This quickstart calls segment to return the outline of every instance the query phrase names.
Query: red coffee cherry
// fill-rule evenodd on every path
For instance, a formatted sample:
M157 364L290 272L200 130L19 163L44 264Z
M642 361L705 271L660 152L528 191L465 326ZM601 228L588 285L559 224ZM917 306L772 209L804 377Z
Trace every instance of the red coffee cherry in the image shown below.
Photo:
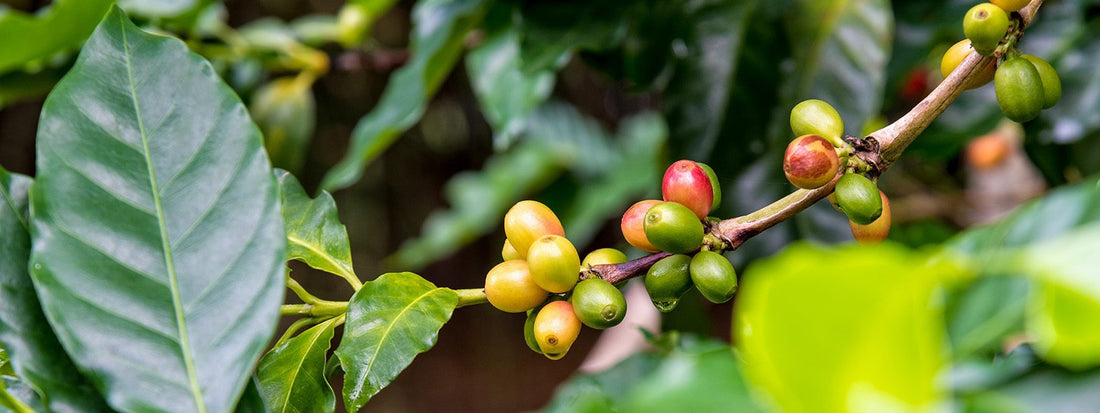
M650 242L645 234L644 227L645 216L649 209L663 201L658 200L643 200L632 205L624 214L621 221L621 232L628 243L641 250L648 252L656 252L660 250Z
M714 204L714 188L706 170L694 161L686 160L681 160L672 164L665 172L662 183L662 194L665 201L678 203L687 207L700 219L705 219Z
M825 139L817 135L803 135L793 140L788 146L785 153L783 168L786 176L791 183L803 189L812 189L820 187L832 180L836 175L840 165L839 159L833 146Z

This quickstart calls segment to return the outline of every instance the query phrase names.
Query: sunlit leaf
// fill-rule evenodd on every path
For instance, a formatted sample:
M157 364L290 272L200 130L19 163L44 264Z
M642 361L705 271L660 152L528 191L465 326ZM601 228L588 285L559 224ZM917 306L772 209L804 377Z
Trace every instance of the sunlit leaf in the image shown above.
M262 388L262 392L269 408L279 412L332 412L335 408L335 395L327 380L325 369L327 352L330 347L337 318L319 324L294 337L271 350L260 361L257 372Z
M355 278L349 242L346 227L340 222L335 202L330 194L323 192L315 198L310 198L292 174L278 169L276 175L280 186L283 218L287 236L287 260L299 260L314 268L338 275L347 279Z
M4 7L0 7L0 42L3 46L0 50L0 74L33 60L46 58L58 52L74 48L86 39L114 1L111 0L56 0L48 11L34 15L30 15Z

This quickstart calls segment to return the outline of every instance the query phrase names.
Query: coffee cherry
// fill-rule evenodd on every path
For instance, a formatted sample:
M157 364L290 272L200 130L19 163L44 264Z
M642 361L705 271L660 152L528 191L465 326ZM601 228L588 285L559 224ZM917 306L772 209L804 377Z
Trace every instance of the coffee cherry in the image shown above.
M1001 8L1007 12L1012 12L1017 11L1021 9L1029 4L1030 0L989 0L994 4Z
M644 231L644 226L645 216L650 208L662 202L658 200L643 200L632 205L624 214L621 221L621 231L627 242L636 248L649 252L656 252L660 250L648 240Z
M678 254L661 259L650 268L644 278L646 289L655 307L662 312L672 311L677 305L680 297L692 287L692 282L689 271L691 258L686 255Z
M975 50L984 56L991 55L1005 35L1010 24L1007 13L999 7L990 3L983 3L973 7L965 14L963 22L964 35L970 39Z
M526 262L519 260L510 260L497 265L488 272L485 284L485 291L488 301L499 310L512 313L526 311L544 302L548 296L548 292L537 285L532 278Z
M698 219L704 219L710 211L714 203L714 189L706 170L694 161L686 160L681 160L672 164L665 172L662 183L662 194L665 201L679 203L692 211Z
M535 321L539 311L542 308L535 308L527 311L527 316L524 325L524 338L527 345L534 353L542 354L542 352L535 337L534 328Z
M697 216L685 206L675 202L662 202L650 208L645 217L644 228L647 239L660 250L672 253L685 253L696 249L702 241L704 233L703 225Z
M791 110L790 121L792 130L796 136L811 135L818 135L835 144L842 142L842 136L844 132L843 122L838 112L826 102L815 99L809 99L798 104Z
M834 148L828 141L817 135L803 135L793 140L788 146L785 153L783 167L786 176L791 183L798 187L805 189L813 189L823 186L836 176L840 163Z
M851 231L856 241L864 245L871 245L881 243L888 235L891 223L891 213L889 201L885 194L879 191L882 204L882 212L878 219L867 225L862 225L851 221L849 222Z
M720 204L722 198L721 185L717 178L716 174L710 166L701 162L696 163L705 171L712 186L712 196L713 200L712 202L711 211L717 208Z
M528 253L527 261L533 281L544 290L554 293L563 293L569 291L579 280L580 262L578 254L574 246L566 238L556 235L546 235L534 242Z
M628 257L622 252L613 248L601 248L591 252L582 260L581 265L582 268L587 268L595 265L618 264L628 261Z
M1058 73L1047 61L1037 56L1024 54L1020 56L1034 65L1040 77L1044 93L1044 99L1043 109L1047 109L1053 107L1060 99L1062 92L1061 82Z
M700 251L690 261L689 270L691 279L695 286L706 299L714 303L724 303L732 298L737 288L737 280L736 273L731 262L720 254L712 251Z
M878 190L874 183L859 173L846 173L838 182L835 188L836 198L841 208L851 221L865 225L869 224L879 217L882 211L882 205Z
M996 131L976 138L969 143L966 148L965 157L968 164L979 170L989 170L997 167L1003 163L1012 149L1012 145L1008 138Z
M535 240L545 235L553 235L564 236L564 229L553 211L540 202L529 200L517 202L506 214L504 220L505 233L509 241L517 252L524 257L528 255L528 250Z
M505 239L502 249L501 253L503 260L507 261L510 260L522 260L523 256L513 247L509 240Z
M996 71L994 83L998 103L1004 115L1015 122L1025 122L1036 118L1043 107L1045 93L1042 80L1035 66L1025 58L1011 58L1001 64Z
M607 281L599 278L591 278L579 282L574 289L570 300L577 317L584 325L596 329L605 329L619 324L625 316L627 309L627 304L623 295L620 290Z
M964 39L951 46L944 55L941 61L941 73L944 78L948 77L953 70L974 50L969 39ZM968 90L980 87L993 80L995 71L995 65L988 64L975 76L968 79L963 87Z
M552 360L560 359L566 354L579 334L581 323L574 312L573 307L568 301L554 301L544 306L538 313L534 321L533 330L536 342L544 355Z

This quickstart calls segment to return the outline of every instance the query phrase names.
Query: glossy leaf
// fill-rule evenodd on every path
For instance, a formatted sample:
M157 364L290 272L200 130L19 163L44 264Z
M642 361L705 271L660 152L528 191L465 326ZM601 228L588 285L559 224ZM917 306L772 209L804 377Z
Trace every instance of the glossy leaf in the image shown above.
M429 0L417 3L412 12L414 28L409 48L411 56L407 64L393 74L379 102L370 113L361 119L352 134L351 143L345 157L328 172L322 182L322 188L330 191L347 187L358 180L367 164L393 143L406 130L418 121L423 114L428 102L451 71L462 51L466 34L480 23L485 8L483 0Z
M326 357L332 338L337 319L331 319L313 327L274 348L260 360L257 373L263 390L263 395L267 405L276 412L333 412L335 408L335 395L328 381L325 373Z
M0 8L0 44L5 45L0 50L0 73L6 72L33 60L46 58L58 52L74 48L86 39L114 1L108 0L59 0L54 2L51 8L43 14L31 15L7 8Z
M261 137L243 105L206 62L177 39L143 33L115 8L94 32L71 71L49 95L42 112L37 139L37 179L31 190L32 276L46 314L65 349L117 410L228 411L236 404L267 341L273 334L283 297L285 242L276 183L261 144Z
M25 412L27 408L34 412L46 411L46 407L42 405L41 401L33 389L18 377L10 375L0 372L0 412Z
M346 229L339 219L335 202L331 195L324 191L315 198L311 199L293 175L285 171L277 170L276 175L280 188L284 226L287 233L287 260L299 260L314 268L332 273L348 279L356 278L352 262L350 246Z
M266 403L261 393L259 379L254 376L248 383L235 409L235 413L267 413L272 411Z
M44 315L27 268L31 246L29 220L28 190L32 181L29 177L8 172L0 166L0 218L0 262L0 344L10 353L12 368L21 379L34 387L53 412L106 411L106 404L89 382L78 371L62 347Z
M347 310L347 319L342 340L335 352L345 372L343 396L346 409L350 412L358 411L379 391L395 379L398 374L412 362L416 355L433 348L439 330L450 318L459 298L454 291L446 288L439 288L414 273L386 273L367 283L352 297Z
M144 16L165 18L178 16L196 7L200 0L118 0L118 5L131 14Z
M746 274L734 314L735 342L740 343L746 376L769 396L771 403L780 410L865 411L930 408L941 403L944 395L936 380L946 366L947 358L943 338L942 309L933 293L940 281L956 276L959 271L949 263L928 261L925 257L889 244L874 247L850 246L840 249L824 249L803 244L790 247L774 257L754 264ZM825 265L821 263L845 263L841 265Z

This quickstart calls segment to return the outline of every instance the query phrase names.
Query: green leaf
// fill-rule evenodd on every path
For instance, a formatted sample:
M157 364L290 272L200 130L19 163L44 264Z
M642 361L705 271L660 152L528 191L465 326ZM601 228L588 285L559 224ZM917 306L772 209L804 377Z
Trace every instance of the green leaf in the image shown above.
M952 347L953 356L957 359L973 356L984 359L1001 351L1004 339L1012 334L1023 332L1030 283L1026 279L1005 277L984 277L976 280L971 284L949 293L945 312L948 336Z
M45 406L41 402L34 390L26 383L18 377L12 376L5 374L0 374L0 412L13 412L18 413L47 411ZM79 410L67 410L70 411L81 411Z
M638 7L639 2L574 2L565 7L556 2L523 2L520 12L520 30L523 35L521 49L520 61L525 71L532 73L564 65L572 54L578 50L595 51L606 50L623 42L628 29L630 13Z
M22 175L9 173L0 166L0 228L4 229L0 234L0 344L10 353L12 368L24 381L34 387L50 410L58 412L107 411L106 404L85 377L77 371L75 366L62 347L44 315L27 268L31 245L28 216L28 190L32 182L31 178Z
M254 375L247 385L235 409L235 413L267 413L272 410L266 404L260 389L259 379Z
M335 395L328 381L325 373L326 357L337 322L335 318L319 324L274 348L261 359L258 368L258 375L267 405L278 412L333 412L335 408Z
M129 13L135 15L164 18L177 16L195 8L199 2L198 0L118 0L118 5Z
M114 0L58 0L46 11L33 16L4 7L0 7L0 44L5 45L0 50L0 74L34 60L46 58L58 52L76 47L89 36L96 24L103 17Z
M412 12L414 28L409 48L411 56L407 64L393 74L377 106L366 116L361 119L352 134L350 147L345 157L328 172L322 182L321 188L331 191L349 186L358 180L367 164L393 143L406 130L418 121L425 111L426 105L455 65L463 49L463 41L467 33L479 24L486 8L483 0L429 0L417 3Z
M548 405L541 410L545 413L559 412L564 413L587 411L608 411L622 402L630 390L640 381L650 376L661 363L663 357L650 353L636 353L605 370L600 372L576 375L558 387Z
M1100 386L1100 371L1094 370L1087 372L1076 373L1047 368L1027 375L1019 379L978 394L965 398L965 412L1075 412L1090 411L1100 404L1100 394L1096 391Z
M675 351L653 372L635 386L628 397L628 401L622 410L632 412L662 412L681 411L712 412L723 411L754 412L763 411L759 406L755 405L750 397L750 393L741 372L741 368L731 348L722 344L706 351L691 352Z
M263 132L265 147L274 166L296 172L300 171L305 162L316 121L315 103L311 88L314 76L302 74L296 77L285 77L272 80L254 92L250 106L252 118Z
M282 213L287 236L287 260L299 260L314 268L332 273L347 279L357 279L352 263L350 244L345 226L340 222L335 202L331 195L323 190L317 198L310 198L292 174L278 169L276 175L281 191Z
M806 244L798 244L769 259L757 262L746 273L734 316L735 340L742 351L746 376L770 396L770 400L779 410L874 411L932 408L942 402L944 395L936 379L946 366L942 313L935 291L939 282L960 272L955 266L943 260L934 261L891 244L869 247L852 245L839 249L824 249Z
M71 71L47 98L40 120L37 139L37 179L31 189L32 276L47 317L68 353L117 410L228 411L236 404L267 341L274 332L283 298L286 240L279 209L278 190L256 126L249 120L246 108L206 62L177 39L147 34L134 26L122 12L114 8L94 32Z
M375 280L366 283L352 298L348 306L347 321L341 343L335 352L345 372L343 395L347 412L357 412L379 391L390 383L405 368L410 364L416 355L433 347L439 330L450 318L459 298L454 291L446 288L439 288L414 273L385 273Z

